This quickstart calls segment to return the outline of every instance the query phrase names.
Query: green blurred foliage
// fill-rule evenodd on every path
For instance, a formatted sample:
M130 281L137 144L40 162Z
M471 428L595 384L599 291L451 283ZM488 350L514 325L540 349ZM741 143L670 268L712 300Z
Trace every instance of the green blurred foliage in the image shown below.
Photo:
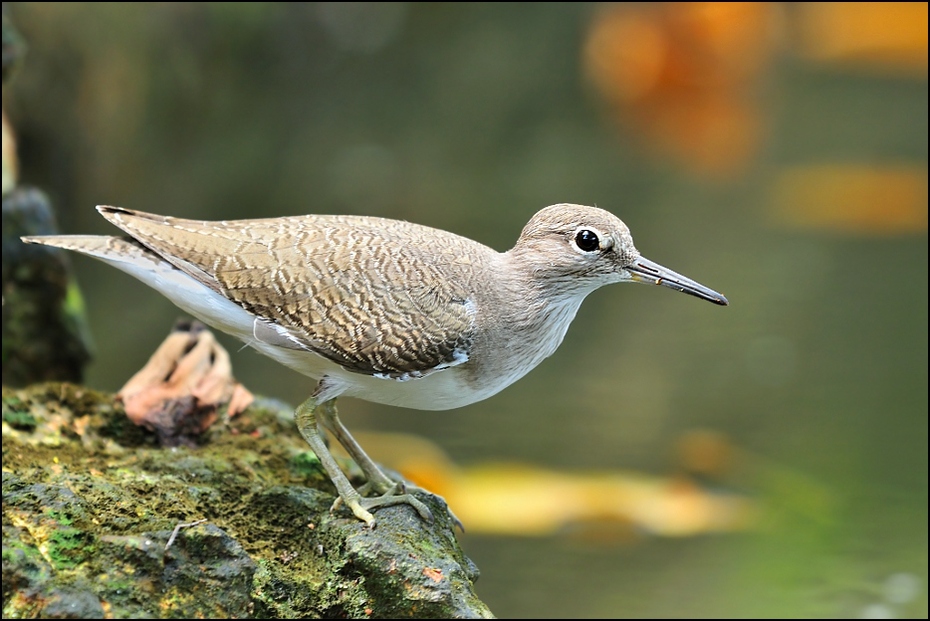
M262 217L305 213L355 213L413 220L468 235L503 251L537 208L561 201L595 204L615 212L630 225L643 255L726 293L732 306L720 309L653 288L622 286L597 293L585 304L559 352L527 378L490 400L450 414L410 412L353 401L341 404L349 425L412 430L434 439L459 461L518 460L559 468L671 470L671 446L689 428L711 428L729 437L748 457L717 483L755 494L767 509L756 535L612 544L564 536L543 541L466 537L465 548L482 570L478 593L499 616L927 616L927 219L877 235L865 227L798 226L772 216L784 172L816 164L908 165L926 189L928 96L926 68L857 70L855 55L840 62L805 51L807 13L794 5L770 5L752 23L774 39L765 58L730 86L739 108L718 107L712 82L689 90L688 81L723 75L702 54L717 40L702 34L741 31L741 21L708 13L688 22L676 6L635 5L634 22L672 42L652 47L660 67L671 58L696 63L679 74L664 72L649 97L616 105L589 78L584 46L607 8L583 4L28 4L8 9L30 48L25 62L3 99L19 138L22 178L52 194L64 232L113 233L92 208L100 203L194 218ZM179 312L151 291L102 265L76 260L99 352L88 383L112 391L145 362ZM707 153L704 133L690 134L693 93L702 93L713 131L741 131L725 112L734 108L759 131L735 167L707 169L687 158ZM299 403L311 383L230 342L237 377L254 390Z

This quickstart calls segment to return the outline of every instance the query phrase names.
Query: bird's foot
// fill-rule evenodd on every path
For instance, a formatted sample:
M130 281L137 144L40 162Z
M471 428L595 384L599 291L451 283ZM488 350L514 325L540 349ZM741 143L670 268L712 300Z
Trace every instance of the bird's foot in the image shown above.
M362 497L366 497L370 494L377 494L381 496L410 496L429 513L431 517L427 518L417 506L411 503L425 519L432 520L432 515L422 502L413 497L411 493L424 493L439 499L445 505L446 511L454 526L464 533L465 529L463 524L442 496L434 493L426 489L403 480L396 481L386 477L376 482L372 478L358 488L358 492ZM341 499L337 499L333 507L337 508L341 503Z
M385 488L370 481L367 482L358 488L359 493L363 496L373 492L383 496L390 495L405 495L409 496L413 493L420 493L427 494L440 500L445 506L447 514L452 521L454 526L464 533L465 529L462 522L453 511L443 497L424 488L405 481L395 481L387 479L390 485ZM422 502L418 501L422 506Z
M397 481L385 477L377 481L371 477L357 489L359 493L362 497L374 496L395 495L401 495L406 494L408 489L406 481L401 480ZM421 488L413 488L418 490Z
M365 522L368 527L373 529L376 525L376 521L370 512L381 507L403 504L409 505L415 509L423 520L430 522L434 519L432 513L424 503L411 494L407 493L405 483L396 483L389 489L378 496L367 498L358 493L351 495L347 498L341 495L337 497L330 510L335 511L344 503L356 517ZM363 493L371 486L367 483L358 489Z
M466 531L462 522L453 511L446 500L441 496L421 487L409 483L405 485L408 492L422 492L440 500L446 509L446 513L452 521L454 526L458 528L463 533Z

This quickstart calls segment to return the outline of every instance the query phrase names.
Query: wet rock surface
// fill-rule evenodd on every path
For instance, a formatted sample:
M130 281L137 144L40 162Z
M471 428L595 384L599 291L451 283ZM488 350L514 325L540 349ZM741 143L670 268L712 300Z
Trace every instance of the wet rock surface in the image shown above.
M3 389L3 617L99 618L104 617L320 617L379 618L488 617L491 613L472 590L478 571L460 549L442 499L421 495L437 518L427 524L408 506L388 507L377 511L378 527L370 531L343 508L330 513L334 495L326 476L291 424L289 407L262 400L225 425L214 425L197 447L160 448L154 434L132 424L112 396L68 384L39 384L23 390Z

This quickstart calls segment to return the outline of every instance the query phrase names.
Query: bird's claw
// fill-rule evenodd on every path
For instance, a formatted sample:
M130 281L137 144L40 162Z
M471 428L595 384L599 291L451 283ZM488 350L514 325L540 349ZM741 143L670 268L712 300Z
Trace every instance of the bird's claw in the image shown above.
M372 529L376 526L376 521L370 512L381 507L403 504L407 504L416 510L422 519L428 522L433 522L433 515L429 508L421 501L414 496L406 492L405 486L399 482L391 489L379 496L368 498L360 496L344 500L342 496L337 497L330 510L335 511L344 503L356 517L365 522L368 527ZM363 490L366 486L362 486L359 491Z

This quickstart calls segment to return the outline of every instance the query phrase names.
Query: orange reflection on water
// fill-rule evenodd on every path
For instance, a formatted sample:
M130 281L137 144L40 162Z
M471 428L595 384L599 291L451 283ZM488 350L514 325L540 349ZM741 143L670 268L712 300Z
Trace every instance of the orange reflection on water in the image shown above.
M628 131L638 135L640 147L656 156L675 158L693 172L710 177L731 178L752 162L767 132L766 90L773 87L769 69L777 52L788 49L804 61L884 74L926 76L928 52L928 3L803 3L799 4L699 2L695 3L618 4L604 6L593 18L583 49L583 68L590 83L607 104L610 116Z
M743 531L755 523L755 504L744 496L707 490L686 477L662 477L631 472L596 472L570 473L515 463L486 464L465 468L458 467L436 446L424 439L408 434L354 434L377 460L400 472L407 480L444 497L468 532L528 536L547 536L569 529L595 532L599 538L640 532L667 537L693 536L705 533Z
M842 64L849 68L871 70L883 73L914 73L926 76L928 57L928 4L924 2L823 2L819 3L800 3L793 6L797 13L797 49L802 57L815 61Z
M696 172L726 177L742 169L755 152L765 131L757 100L758 78L769 64L780 32L781 10L773 3L700 2L696 3L662 3L655 5L609 5L596 15L584 47L584 68L590 81L609 104L616 119L639 134L643 145L657 154L672 155Z
M928 181L926 164L874 165L844 164L821 164L789 168L781 173L772 190L773 218L777 224L798 228L817 229L868 235L891 235L926 232L928 222Z

